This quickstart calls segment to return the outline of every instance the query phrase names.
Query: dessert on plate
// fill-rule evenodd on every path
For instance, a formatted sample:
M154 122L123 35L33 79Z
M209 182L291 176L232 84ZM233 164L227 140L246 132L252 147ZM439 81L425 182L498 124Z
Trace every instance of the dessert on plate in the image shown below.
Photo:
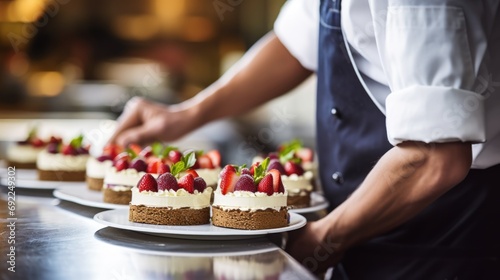
M49 141L45 141L38 137L36 128L34 128L29 131L27 138L25 140L14 143L7 147L7 166L14 166L20 169L36 169L36 162L38 154L45 149L48 143L61 143L62 140L58 137L52 136Z
M207 185L213 189L217 187L218 178L221 171L221 156L219 150L212 150L207 152L199 151L196 152L196 161L193 168L197 173L201 177L206 181Z
M37 165L38 179L44 181L85 181L85 176L86 164L89 157L89 146L85 146L83 143L83 135L79 135L66 144L54 142L50 142L45 149L38 154L36 164Z
M109 144L104 147L101 155L97 157L90 157L87 162L86 171L86 179L87 187L91 190L101 191L103 187L104 179L106 173L113 165L113 159L124 150L119 145Z
M210 201L212 189L207 187L207 185L203 178L197 176L195 172L192 172L188 169L193 166L195 159L194 153L190 153L172 166L171 172L167 172L160 175L155 179L151 174L144 174L136 186L132 188L132 198L130 203L129 218L130 222L164 225L193 225L208 224L210 221ZM180 176L181 173L185 173L185 175Z
M151 173L155 176L170 171L170 167L160 159L154 158L149 146L143 149L137 145L130 145L125 151L117 155L113 160L113 165L106 170L103 182L103 201L107 203L120 204L126 205L130 203L132 195L131 190L137 184L144 174Z
M314 189L314 171L313 157L314 153L311 149L303 147L300 141L294 140L280 146L277 152L273 152L268 155L271 160L268 169L277 169L282 175L283 184L288 193L288 205L292 208L302 208L310 206L311 198L311 193ZM260 156L253 159L254 164L263 159Z
M282 182L280 172L275 169L268 170L269 158L267 158L260 163L253 165L251 169L230 165L226 165L223 169L220 174L219 184L214 196L214 201L212 207L212 221L213 225L223 227L250 230L266 229L284 227L288 225L287 195Z

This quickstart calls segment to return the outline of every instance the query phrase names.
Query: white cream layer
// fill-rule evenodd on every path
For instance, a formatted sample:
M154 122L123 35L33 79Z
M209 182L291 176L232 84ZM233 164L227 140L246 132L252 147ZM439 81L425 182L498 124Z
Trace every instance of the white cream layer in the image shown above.
M65 155L61 153L53 154L46 151L48 150L44 150L38 154L37 161L37 168L43 170L49 170L58 171L62 170L69 171L85 171L86 167L86 163L90 155L78 155L74 156L70 155Z
M131 205L144 205L150 207L169 207L175 209L184 208L188 207L194 209L202 209L210 206L210 201L212 190L211 188L206 188L201 194L197 190L192 194L183 189L180 189L176 191L171 190L167 191L157 191L159 192L146 191L140 192L138 188L134 187L132 190L132 196Z
M43 151L44 147L39 147L37 148L30 145L16 145L18 144L10 146L7 148L7 158L8 160L17 162L22 163L35 163L37 159L38 154L42 151Z
M221 168L219 167L211 169L196 169L197 174L204 179L208 187L209 186L216 186L218 182L219 175L221 171Z
M269 197L266 193L261 192L237 191L223 195L219 187L215 192L213 205L221 207L223 210L227 210L238 209L244 211L251 211L269 209L273 209L278 210L282 207L287 207L287 193L275 193Z
M300 192L305 190L308 191L312 191L313 189L312 183L313 173L310 171L306 171L303 175L299 176L298 177L295 173L289 176L283 175L281 176L283 184L286 190L292 194L300 193Z
M104 180L104 184L107 184L123 186L130 186L135 187L139 181L142 177L142 176L146 174L145 172L138 172L135 169L131 168L119 171L116 171L116 167L110 167L105 175ZM153 177L157 177L157 174L153 174L152 173Z
M105 177L107 170L111 168L113 163L111 160L107 160L102 162L98 161L95 157L90 157L87 162L86 169L86 175L91 178L101 179Z

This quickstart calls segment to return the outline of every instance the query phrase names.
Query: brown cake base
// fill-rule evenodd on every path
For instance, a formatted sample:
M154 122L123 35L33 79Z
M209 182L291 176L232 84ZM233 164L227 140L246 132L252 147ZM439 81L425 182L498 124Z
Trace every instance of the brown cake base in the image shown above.
M212 224L216 226L239 229L250 230L268 229L275 228L284 227L288 225L288 213L286 207L282 207L279 211L271 209L252 211L254 212L237 210L224 210L217 206L212 206Z
M208 224L210 221L210 207L199 209L184 208L176 209L165 207L149 207L142 205L130 205L129 216L129 221L133 222L150 224L165 225L195 225Z
M86 173L85 171L61 171L43 170L37 169L38 175L38 179L42 181L60 181L77 182L81 181L81 182L85 181Z
M287 198L287 205L292 209L301 208L305 208L310 206L311 199L310 198L310 193L306 194L308 195L298 195L292 196L289 194Z
M8 166L15 167L18 169L36 169L36 162L28 163L22 162L18 162L9 160L8 159L6 163L7 165Z
M103 187L103 178L92 178L87 176L86 179L86 181L88 189L97 191L101 191Z
M103 188L103 201L107 203L118 204L128 205L130 202L132 198L132 194L131 190L125 191L113 191L112 189L108 188Z

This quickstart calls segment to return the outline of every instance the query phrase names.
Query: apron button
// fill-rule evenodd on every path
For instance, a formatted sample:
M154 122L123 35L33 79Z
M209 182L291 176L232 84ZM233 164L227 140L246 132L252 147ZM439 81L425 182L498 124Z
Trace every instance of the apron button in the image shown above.
M332 179L339 184L342 184L344 181L342 174L343 173L337 172L336 172L332 174Z
M332 115L338 117L336 118L340 118L340 114L338 110L336 108L332 108L331 111L331 113Z

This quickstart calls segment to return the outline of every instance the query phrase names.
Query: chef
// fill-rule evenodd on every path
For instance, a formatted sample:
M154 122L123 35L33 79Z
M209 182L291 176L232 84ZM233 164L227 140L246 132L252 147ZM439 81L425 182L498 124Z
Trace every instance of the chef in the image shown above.
M322 186L332 210L325 218L307 224L303 229L290 233L286 249L305 266L318 273L332 266L334 279L488 279L500 277L500 28L499 1L401 0L288 0L275 23L274 31L258 42L230 72L192 99L174 106L166 106L135 98L128 103L112 141L121 144L175 139L212 120L240 114L285 93L315 72L318 78L317 99L317 146Z

